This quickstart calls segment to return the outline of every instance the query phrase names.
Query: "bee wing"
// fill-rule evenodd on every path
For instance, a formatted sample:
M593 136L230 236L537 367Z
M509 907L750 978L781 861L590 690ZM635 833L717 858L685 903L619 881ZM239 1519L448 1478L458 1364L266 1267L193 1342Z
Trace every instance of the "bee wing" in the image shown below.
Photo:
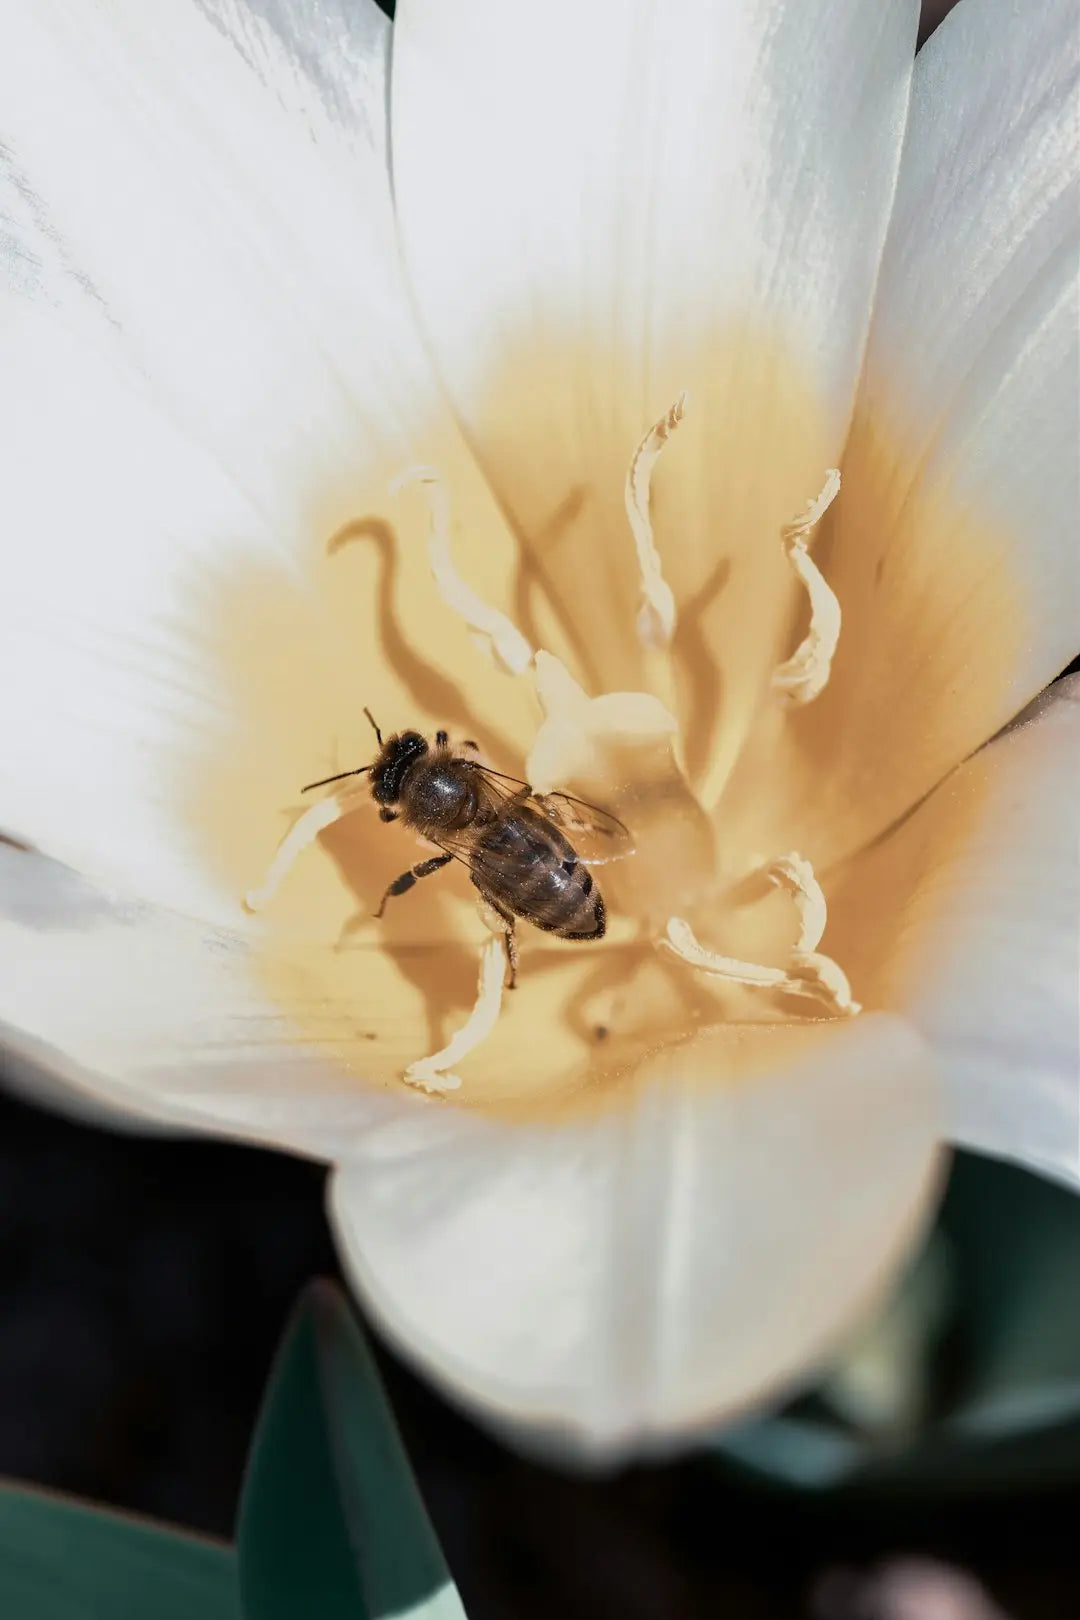
M582 863L586 865L600 865L624 858L635 852L629 828L613 814L594 804L562 792L536 794L525 781L494 770L478 762L473 766L483 782L484 793L491 805L515 800L539 813L565 833Z
M625 858L635 852L629 828L613 814L589 802L561 792L532 795L531 802L566 834L580 860L587 865L601 865Z

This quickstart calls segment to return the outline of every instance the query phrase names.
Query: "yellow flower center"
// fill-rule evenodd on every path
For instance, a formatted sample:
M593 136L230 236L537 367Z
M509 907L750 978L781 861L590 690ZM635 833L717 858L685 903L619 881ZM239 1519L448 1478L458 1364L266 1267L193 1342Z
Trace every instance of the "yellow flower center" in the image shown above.
M267 1053L285 1037L329 1059L335 1084L401 1090L405 1073L429 1085L460 1077L454 1101L523 1118L607 1104L653 1072L672 1043L709 1040L709 1083L739 1084L804 1045L830 1041L855 1003L890 1005L904 952L906 890L883 852L868 868L862 853L954 764L1028 633L990 516L959 504L947 484L915 485L902 434L889 412L855 420L841 497L827 473L832 428L792 344L740 330L695 340L665 368L663 389L677 403L655 427L626 426L625 400L643 397L643 380L603 346L553 354L515 349L477 405L489 483L447 417L400 410L401 433L359 443L356 467L304 455L295 524L277 556L263 544L222 579L193 581L195 618L221 676L222 702L170 761L182 830L229 900L249 897L254 967L276 1013ZM596 944L564 941L521 925L518 989L502 993L503 945L480 914L466 867L457 861L372 915L395 876L429 855L402 826L383 827L363 776L310 804L300 786L372 760L366 704L385 729L477 739L483 760L542 789L560 786L616 814L631 828L634 856L592 869L608 907L608 935ZM977 685L941 579L970 577L1002 658ZM566 369L605 380L602 405L567 405ZM977 814L965 807L932 859L944 866ZM439 474L401 471L420 458Z
M712 826L691 791L678 757L679 726L672 712L653 694L621 691L590 699L556 656L532 646L509 617L486 602L459 573L453 560L450 494L433 468L415 468L395 480L395 490L414 482L425 486L430 504L429 565L440 595L508 675L533 679L545 718L528 757L528 806L555 815L553 793L590 784L632 832L636 845L625 857L630 871L610 886L622 916L621 941L630 946L659 942L679 963L726 983L805 1001L820 1013L849 1017L860 1010L840 967L818 949L827 921L825 899L808 860L795 853L772 860L763 871L768 883L791 895L798 919L797 934L779 963L742 960L701 944L683 911L705 915L714 890ZM688 406L685 391L643 438L631 457L625 488L625 506L640 571L641 599L635 630L655 666L674 635L678 613L651 530L650 490L653 467ZM788 555L810 598L810 624L802 643L774 674L773 683L790 702L806 703L823 691L840 631L840 606L808 554L812 531L840 489L839 472L830 469L821 492L781 535ZM482 945L476 999L470 1016L439 1051L409 1062L401 1078L434 1093L455 1090L462 1084L456 1067L491 1036L498 1021L505 983L499 940ZM359 810L365 791L355 785L362 766L298 819L284 836L266 878L244 898L249 911L268 905L302 853L337 821ZM481 902L481 916L503 940L512 974L516 969L515 926L508 912ZM397 880L401 893L445 863L425 859ZM532 873L509 873L504 899L515 910L515 883L528 884ZM504 811L509 822L522 813L513 800ZM661 666L657 678L669 688L668 671Z

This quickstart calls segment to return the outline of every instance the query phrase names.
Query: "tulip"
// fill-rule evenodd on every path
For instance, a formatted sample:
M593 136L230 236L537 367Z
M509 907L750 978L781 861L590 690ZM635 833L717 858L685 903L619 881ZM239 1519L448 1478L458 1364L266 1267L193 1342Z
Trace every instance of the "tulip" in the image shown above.
M342 1261L379 1323L428 1374L480 1413L602 1452L680 1434L770 1398L819 1363L882 1294L929 1219L949 1139L1080 1183L1075 802L1080 689L1057 676L1078 648L1075 24L1068 1L963 0L916 59L913 0L680 0L679 4L401 0L393 28L369 0L40 3L5 7L0 83L0 241L8 289L0 332L0 469L6 558L0 643L0 1018L13 1063L52 1096L158 1126L228 1135L324 1159ZM628 826L633 851L591 869L609 904L605 939L573 944L521 926L518 987L504 989L503 940L460 861L370 916L393 877L425 856L405 829L381 825L362 774L303 795L305 785L371 764L376 749L365 707L382 729L474 739L487 767L597 803Z

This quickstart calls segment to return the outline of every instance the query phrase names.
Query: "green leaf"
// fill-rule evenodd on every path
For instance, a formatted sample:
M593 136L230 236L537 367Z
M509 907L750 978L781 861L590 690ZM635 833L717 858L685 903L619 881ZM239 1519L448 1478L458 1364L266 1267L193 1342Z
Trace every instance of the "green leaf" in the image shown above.
M342 1293L321 1281L309 1287L301 1298L272 1373L249 1457L237 1532L245 1620L461 1620L464 1614L411 1472L370 1351Z
M24 1488L0 1484L0 1614L16 1620L149 1620L242 1620L233 1550L175 1531Z
M945 1214L953 1240L963 1257L963 1325L969 1364L949 1422L958 1432L998 1439L1065 1421L1076 1425L1080 1419L1080 1198L1072 1191L1014 1166L963 1155L955 1165Z
M741 1469L784 1487L949 1493L1049 1487L1080 1479L1080 1198L1073 1191L1013 1165L957 1152L935 1239L949 1254L948 1317L944 1334L930 1342L930 1367L939 1373L939 1386L928 1410L902 1433L876 1434L847 1422L818 1394L717 1436L717 1451Z

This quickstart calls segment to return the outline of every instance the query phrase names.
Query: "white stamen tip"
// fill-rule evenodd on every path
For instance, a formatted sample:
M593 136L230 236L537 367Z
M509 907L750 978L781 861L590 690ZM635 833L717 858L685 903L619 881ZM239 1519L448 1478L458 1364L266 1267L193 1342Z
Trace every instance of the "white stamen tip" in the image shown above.
M853 1000L848 980L836 962L816 950L826 926L827 912L824 894L815 877L811 863L794 852L774 861L767 871L771 881L792 893L800 914L800 933L786 968L770 967L722 956L701 945L686 920L675 916L668 919L666 939L659 942L692 966L725 980L816 1000L836 1016L855 1016L862 1008Z
M772 686L782 692L790 703L804 705L821 694L828 682L841 627L841 611L838 599L809 555L812 531L840 491L840 471L834 468L828 471L822 492L809 504L804 514L784 529L782 539L792 567L806 589L810 606L810 623L805 637L792 656L775 669L772 679Z
M669 645L674 633L676 618L676 606L674 596L666 582L661 578L656 578L651 583L649 595L641 602L636 621L636 632L642 645L651 649L661 649Z
M430 568L438 589L446 605L464 620L509 673L521 674L532 664L533 648L508 617L488 604L469 586L456 569L451 550L452 515L449 491L436 469L418 465L401 473L389 487L394 494L417 482L425 487L429 503L430 523L428 550Z
M410 1064L403 1076L405 1081L430 1093L441 1093L458 1089L462 1083L460 1077L452 1072L453 1066L483 1043L493 1031L500 1012L505 974L505 948L501 934L485 943L481 954L476 1002L466 1023L438 1053Z
M824 1002L837 1016L854 1017L862 1011L861 1005L852 998L849 981L841 968L832 958L816 952L804 953L795 952L792 956L793 979L789 988L791 993L811 996Z
M720 955L701 945L686 919L672 916L668 919L665 939L658 942L690 965L732 982L764 987L783 988L787 977L783 970Z
M769 881L793 894L800 917L800 933L795 950L800 953L815 952L824 933L827 920L827 908L824 894L814 874L812 863L793 852L773 861L768 868Z
M354 789L315 803L300 816L285 835L278 847L262 884L248 891L242 903L249 912L258 912L272 899L301 853L315 841L319 834L355 807L362 796L358 790Z
M636 448L629 467L625 487L625 505L629 524L634 538L641 578L642 602L637 621L637 633L643 644L652 648L666 647L672 639L676 623L676 606L673 594L663 577L661 560L653 539L650 511L650 488L653 467L669 437L683 419L689 395L683 390L663 418L652 426Z
M803 515L785 527L783 533L785 538L809 534L832 504L839 492L841 485L840 469L831 468L826 471L825 482L819 494L809 502Z

